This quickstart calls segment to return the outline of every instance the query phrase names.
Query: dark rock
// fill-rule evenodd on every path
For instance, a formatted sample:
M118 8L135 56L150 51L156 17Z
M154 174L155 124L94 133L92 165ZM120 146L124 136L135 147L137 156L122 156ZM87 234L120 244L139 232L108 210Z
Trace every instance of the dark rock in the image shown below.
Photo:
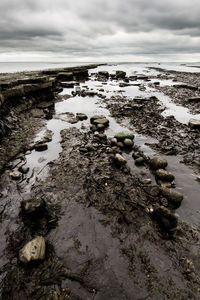
M32 199L24 201L21 202L21 206L22 216L25 217L29 217L36 218L43 217L46 211L46 204L44 200L40 198L35 198L37 199Z
M21 178L21 174L14 172L12 172L9 174L12 179L15 180L20 180Z
M90 122L93 124L96 119L103 119L107 118L103 115L95 115L90 118Z
M35 145L34 147L36 152L37 150L39 152L40 151L44 151L48 149L48 145L44 143L39 143Z
M126 72L119 70L117 71L116 72L116 78L119 79L124 79L126 76Z
M73 73L71 72L60 72L59 74L58 72L57 79L59 80L72 81L73 79Z
M160 207L155 208L153 212L153 215L154 217L163 228L168 231L172 230L176 228L178 224L178 219L170 210L163 206L158 206Z
M82 113L77 113L76 116L77 119L81 121L83 120L87 120L87 118L88 118L86 114Z
M105 118L99 119L95 119L93 122L94 125L103 124L101 125L108 126L109 124L109 120L104 117Z
M189 121L189 123L188 123L191 128L196 129L200 129L200 120L195 119L191 118Z
M109 73L106 71L100 71L99 70L98 75L104 77L108 79L109 77Z
M167 160L161 157L153 157L150 161L150 165L151 169L157 170L158 169L164 169L168 164Z
M97 124L97 130L100 131L104 131L105 127L104 124Z
M120 148L124 148L124 144L121 142L117 142L117 146Z
M146 160L142 157L140 157L135 160L135 165L139 165L137 166L141 165L144 165L145 161Z
M30 168L25 166L20 166L18 169L18 171L24 174L27 174L28 173Z

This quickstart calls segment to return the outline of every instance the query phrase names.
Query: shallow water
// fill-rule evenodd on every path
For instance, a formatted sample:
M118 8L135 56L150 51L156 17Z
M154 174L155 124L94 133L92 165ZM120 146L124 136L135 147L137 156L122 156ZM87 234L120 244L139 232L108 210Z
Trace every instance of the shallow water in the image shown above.
M29 175L34 168L34 175L29 185L35 181L33 180L46 176L44 171L48 163L58 158L59 154L62 150L60 143L61 140L60 131L66 128L72 127L76 127L82 130L88 130L90 117L95 114L103 114L109 119L110 123L106 133L108 137L113 137L117 132L129 129L134 131L134 128L130 128L127 121L123 119L123 124L119 124L110 115L108 111L97 96L93 97L81 97L77 96L55 103L55 113L52 119L47 122L46 128L53 132L52 140L48 144L48 151L38 152L34 150L30 154L26 156L27 164L30 168ZM185 196L182 206L178 211L182 219L196 225L199 225L199 216L200 206L199 195L200 187L199 183L195 181L196 177L193 173L190 168L180 163L181 158L174 156L166 156L169 164L167 169L175 175L175 182L177 187ZM160 101L166 108L163 113L164 116L173 115L179 122L186 123L192 117L187 108L173 104L169 97L165 96L161 93L147 87L145 91L140 91L138 86L132 86L119 88L118 83L114 81L109 81L104 84L95 80L92 76L91 79L85 83L80 83L81 89L86 85L91 90L105 89L101 93L107 97L117 94L128 98L143 97L147 98L152 95L157 96ZM158 71L150 70L142 65L137 65L137 68L127 65L115 66L102 66L97 68L97 70L106 70L111 73L120 68L125 71L129 75L138 73L152 75L158 75ZM135 144L141 147L145 155L152 157L157 153L144 143L156 143L156 140L139 134L135 134ZM153 175L145 168L139 168L135 166L131 153L129 154L124 154L132 171L143 178L151 178L153 183L155 182ZM75 124L71 124L65 120L66 113L72 113L75 115L80 112L84 113L88 116L88 120L82 121ZM70 94L75 89L64 89L60 95ZM42 130L35 139L40 140L45 130ZM142 80L138 82L149 85ZM89 73L96 72L96 68ZM161 79L158 80L162 83ZM163 82L166 84L166 80Z

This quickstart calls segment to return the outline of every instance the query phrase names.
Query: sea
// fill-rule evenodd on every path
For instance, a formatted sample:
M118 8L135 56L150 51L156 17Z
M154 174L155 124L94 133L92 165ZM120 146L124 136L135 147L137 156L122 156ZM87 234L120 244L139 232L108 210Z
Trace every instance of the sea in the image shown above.
M77 66L81 66L96 63L98 64L98 62L0 62L0 73L10 73L28 71L36 71L49 69L56 68L72 67ZM168 63L162 62L111 62L104 62L110 65L117 65L132 64L137 66L146 67L154 67L163 68L167 70L173 70L185 72L200 72L200 62L195 62L193 63L167 62Z

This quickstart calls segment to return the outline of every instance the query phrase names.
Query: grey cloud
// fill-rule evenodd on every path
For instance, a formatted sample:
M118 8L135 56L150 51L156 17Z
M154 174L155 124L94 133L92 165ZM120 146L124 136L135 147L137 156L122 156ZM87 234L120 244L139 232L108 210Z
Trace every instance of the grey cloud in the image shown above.
M123 1L119 0L47 0L1 0L0 5L0 54L8 52L15 53L19 51L26 53L33 52L37 53L46 52L48 55L55 54L76 56L78 54L83 57L105 57L106 55L110 57L132 55L145 55L151 57L151 55L160 54L192 53L197 55L200 51L200 23L198 13L200 9L200 3L196 0L191 1L185 0L167 1L149 0L127 0Z

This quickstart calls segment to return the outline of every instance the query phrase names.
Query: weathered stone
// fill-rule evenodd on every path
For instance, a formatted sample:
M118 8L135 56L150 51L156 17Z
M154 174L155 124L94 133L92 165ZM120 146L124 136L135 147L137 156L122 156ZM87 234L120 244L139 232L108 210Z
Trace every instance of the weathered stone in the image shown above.
M103 119L107 118L103 115L95 115L90 118L90 122L93 124L96 119Z
M133 146L133 141L130 139L126 139L128 138L124 139L123 144L124 142L125 147L130 148L134 147Z
M124 79L126 75L126 72L119 70L117 71L116 72L116 78L119 79Z
M109 73L106 71L100 71L99 70L98 75L104 77L109 78Z
M26 244L19 252L19 258L21 262L26 263L37 260L43 260L45 257L46 247L44 238L42 236L38 236Z
M163 196L167 198L172 205L176 208L178 208L180 206L183 199L183 195L179 192L173 189L165 188L160 188L160 191Z
M168 164L167 160L161 157L153 157L150 161L150 165L151 169L157 170L158 169L164 169Z
M48 149L48 145L44 143L39 143L34 146L36 152L37 151L44 151Z
M172 230L176 228L178 224L178 220L177 216L174 215L170 210L163 206L158 206L160 207L155 208L153 212L153 215L158 222L164 229L168 231Z
M189 123L188 123L191 128L196 129L200 129L200 120L195 119L191 118L189 121Z
M119 141L125 141L123 140L128 139L133 140L134 138L134 134L129 132L121 132L117 133L114 137L115 138Z
M125 165L126 163L126 161L123 156L118 153L116 154L115 155L115 160L116 164L122 166L120 165Z
M168 182L172 182L175 178L173 174L163 169L157 169L155 175L156 173L156 178L163 181Z
M82 113L77 113L76 116L77 119L81 121L83 120L87 120L87 118L88 118L86 114Z

